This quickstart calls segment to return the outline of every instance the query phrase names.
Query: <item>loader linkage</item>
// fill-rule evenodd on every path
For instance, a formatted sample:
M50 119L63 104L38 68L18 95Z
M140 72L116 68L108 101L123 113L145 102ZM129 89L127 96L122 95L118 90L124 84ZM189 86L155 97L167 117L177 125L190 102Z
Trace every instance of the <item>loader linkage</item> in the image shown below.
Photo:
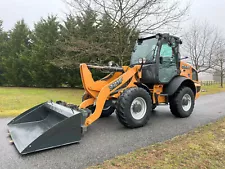
M79 106L61 101L58 101L55 103L51 101L41 104L30 109L18 116L14 119L8 124L10 134L13 142L16 147L21 154L25 154L61 146L74 143L79 142L83 133L87 130L87 127L99 118L103 109L105 102L110 98L115 98L119 95L109 95L112 93L130 80L131 86L137 81L134 76L138 71L139 66L130 69L124 73L116 73L113 77L108 79L108 81L94 81L89 70L88 66L85 64L81 64L81 75L83 79L83 84L86 91L91 97L86 100L84 100ZM95 109L93 113L88 107L89 106L95 104ZM99 88L99 85L104 85L104 88ZM115 70L121 70L121 68ZM120 89L122 92L123 88Z

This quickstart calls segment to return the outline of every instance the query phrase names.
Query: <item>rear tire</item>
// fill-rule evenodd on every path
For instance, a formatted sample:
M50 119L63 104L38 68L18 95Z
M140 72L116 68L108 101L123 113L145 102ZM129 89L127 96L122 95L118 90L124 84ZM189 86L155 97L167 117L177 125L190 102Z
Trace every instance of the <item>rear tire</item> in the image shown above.
M112 114L114 113L115 109L114 105L113 105L112 101L108 100L105 104L100 117L102 118L103 117L108 117ZM83 93L85 94L82 96L82 101L83 101L90 98L90 97L87 93ZM93 113L95 110L95 106L91 105L93 106L89 106L88 109L90 109Z
M194 108L195 100L194 94L190 87L184 87L180 89L174 94L176 95L171 96L169 100L170 104L170 109L172 113L175 117L184 118L189 117L192 113Z
M104 106L103 110L100 117L102 118L103 117L108 117L112 115L114 113L115 109L114 105L113 105L112 101L108 100L108 102L107 100Z
M136 128L144 126L149 120L152 110L152 102L151 97L147 91L141 88L136 87L134 88L130 88L125 90L121 95L118 100L116 108L116 113L117 117L121 124L122 124L126 127L131 128Z
M154 111L156 109L157 105L155 104L153 104L152 107L152 111Z

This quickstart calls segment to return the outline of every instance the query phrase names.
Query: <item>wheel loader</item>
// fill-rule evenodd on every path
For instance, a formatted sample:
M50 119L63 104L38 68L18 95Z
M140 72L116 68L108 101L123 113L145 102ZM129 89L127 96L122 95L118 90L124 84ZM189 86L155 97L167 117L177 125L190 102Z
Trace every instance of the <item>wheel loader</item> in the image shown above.
M190 64L184 62L180 55L179 47L182 43L180 38L166 34L155 34L157 35L144 38L139 38L136 43L132 53L129 66L119 66L111 62L106 66L89 65L84 63L80 65L80 71L83 87L85 91L82 99L82 103L78 106L60 101L56 102L49 101L36 106L26 111L8 123L9 134L16 148L21 154L25 154L79 142L83 134L89 126L101 117L106 117L115 112L117 118L121 124L128 128L138 128L146 125L150 118L151 112L158 106L165 105L169 105L171 111L174 116L180 118L185 118L190 116L194 108L195 100L200 96L200 85L197 72ZM91 69L97 69L110 72L107 76L100 80L94 81L92 76Z

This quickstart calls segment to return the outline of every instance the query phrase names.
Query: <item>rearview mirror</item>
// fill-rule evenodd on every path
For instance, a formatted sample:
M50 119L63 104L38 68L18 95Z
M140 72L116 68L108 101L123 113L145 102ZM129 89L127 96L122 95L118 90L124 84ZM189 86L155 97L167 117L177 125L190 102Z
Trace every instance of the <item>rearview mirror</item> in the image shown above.
M190 58L186 56L187 57L180 58L180 60L184 60Z

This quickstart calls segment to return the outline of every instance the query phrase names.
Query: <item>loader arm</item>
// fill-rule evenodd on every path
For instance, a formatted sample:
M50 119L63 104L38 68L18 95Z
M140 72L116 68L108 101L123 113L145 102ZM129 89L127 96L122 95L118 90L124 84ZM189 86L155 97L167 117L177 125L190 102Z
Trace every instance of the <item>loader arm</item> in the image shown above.
M114 93L120 88L126 83L129 82L127 86L124 88L136 86L135 83L140 77L141 79L141 71L139 71L141 66L137 65L131 68L126 66L123 67L123 72L125 73L120 72L116 72L112 78L107 81L97 81L95 82L92 77L91 73L87 65L85 64L81 64L80 69L82 80L83 85L85 90L93 97L81 103L80 108L85 108L93 104L97 105L96 106L95 111L87 118L85 122L85 126L89 126L91 124L99 118L103 109L105 103L111 94L115 94L115 98L119 96L118 92ZM124 89L123 87L121 91Z

